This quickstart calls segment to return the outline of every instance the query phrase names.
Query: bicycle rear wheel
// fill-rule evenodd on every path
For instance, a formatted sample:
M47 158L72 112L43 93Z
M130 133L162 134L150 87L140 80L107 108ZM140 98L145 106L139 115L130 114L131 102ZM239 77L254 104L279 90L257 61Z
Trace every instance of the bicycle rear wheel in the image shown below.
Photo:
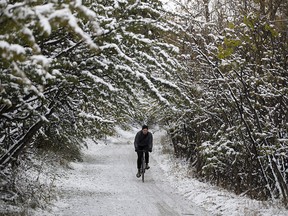
M142 170L142 181L144 184L144 180L145 168L145 158L143 153L142 161L141 170L142 168L141 172Z

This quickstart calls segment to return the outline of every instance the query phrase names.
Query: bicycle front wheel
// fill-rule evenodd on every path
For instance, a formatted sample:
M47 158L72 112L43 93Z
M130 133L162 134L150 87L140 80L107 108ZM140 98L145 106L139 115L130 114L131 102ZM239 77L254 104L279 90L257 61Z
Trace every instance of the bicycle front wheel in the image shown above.
M142 163L142 181L144 184L144 180L145 168L145 159L143 154Z

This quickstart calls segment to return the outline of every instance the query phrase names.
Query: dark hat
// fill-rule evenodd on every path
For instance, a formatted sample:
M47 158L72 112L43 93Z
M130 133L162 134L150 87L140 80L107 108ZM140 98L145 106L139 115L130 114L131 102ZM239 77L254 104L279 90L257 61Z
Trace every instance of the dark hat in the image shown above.
M148 126L147 125L143 125L142 127L142 131L144 129L148 129Z

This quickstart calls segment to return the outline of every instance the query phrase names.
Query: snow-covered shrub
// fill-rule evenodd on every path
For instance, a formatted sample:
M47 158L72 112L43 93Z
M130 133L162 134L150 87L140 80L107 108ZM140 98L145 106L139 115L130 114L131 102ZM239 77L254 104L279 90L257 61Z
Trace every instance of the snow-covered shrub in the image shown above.
M231 190L259 199L274 199L278 198L288 204L287 169L288 154L287 143L287 58L287 9L287 2L267 4L263 2L245 3L245 7L234 2L221 4L221 0L213 3L216 9L211 11L204 5L192 5L196 2L190 2L182 6L182 12L189 11L189 14L174 19L185 29L181 59L187 67L186 73L180 74L183 82L181 86L192 102L189 106L179 105L183 110L167 119L172 128L182 128L173 134L183 144L194 143L196 147L190 156L192 164L200 176ZM188 147L184 154L189 155ZM173 144L177 147L177 142Z
M170 136L168 134L164 136L161 136L160 142L161 146L161 152L164 154L174 155L174 150Z
M30 211L37 208L45 208L56 198L54 180L59 177L57 171L59 165L57 156L54 156L48 153L46 154L36 154L33 149L28 149L20 158L8 167L1 171L0 176L1 191L0 192L1 200L0 205L1 207L0 214L9 215L30 215Z

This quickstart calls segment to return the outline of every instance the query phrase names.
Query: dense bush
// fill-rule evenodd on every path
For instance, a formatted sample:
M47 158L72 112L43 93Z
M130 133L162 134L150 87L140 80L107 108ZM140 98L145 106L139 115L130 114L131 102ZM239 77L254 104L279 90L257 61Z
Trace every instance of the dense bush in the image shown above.
M177 42L183 44L182 59L187 66L186 73L180 75L183 81L182 87L193 102L190 106L186 106L182 113L174 116L170 115L171 136L173 140L176 156L188 158L196 169L198 176L202 178L234 191L238 194L245 194L258 199L281 199L288 204L287 172L288 150L287 146L288 138L287 122L288 118L288 90L287 86L288 78L287 50L288 46L287 23L287 2L274 3L246 1L221 4L219 1L214 3L215 11L210 11L205 5L191 6L192 2L181 6L191 13L177 18L177 22L184 28L183 39Z

